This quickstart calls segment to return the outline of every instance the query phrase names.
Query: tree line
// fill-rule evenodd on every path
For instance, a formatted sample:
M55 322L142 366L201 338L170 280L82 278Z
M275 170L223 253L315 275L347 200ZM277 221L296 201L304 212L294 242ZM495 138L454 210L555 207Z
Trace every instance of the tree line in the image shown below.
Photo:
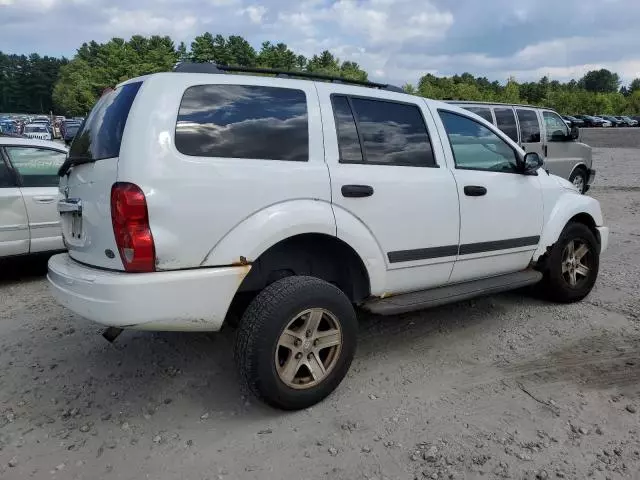
M349 79L368 80L368 74L355 62L340 59L326 50L309 58L296 53L283 43L263 42L257 50L243 37L235 35L227 37L205 33L196 37L188 47L183 41L177 46L169 36L133 36L129 40L114 38L105 43L89 42L82 45L71 60L32 54L28 56L0 53L0 112L41 113L52 111L58 114L73 115L85 115L105 89L131 77L170 70L178 61L214 62L218 64L268 68L326 74ZM510 77L505 84L467 73L442 78L431 74L423 75L416 84L407 84L403 87L407 92L435 99L467 100L544 105L565 114L640 114L640 79L636 79L629 85L622 85L618 74L605 69L587 72L581 79L564 83L544 77L536 82L520 82Z

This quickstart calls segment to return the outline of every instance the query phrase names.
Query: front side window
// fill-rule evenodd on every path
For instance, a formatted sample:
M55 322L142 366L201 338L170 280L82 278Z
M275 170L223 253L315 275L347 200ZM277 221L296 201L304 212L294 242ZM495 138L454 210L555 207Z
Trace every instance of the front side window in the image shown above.
M488 121L489 123L493 123L493 118L490 109L485 107L463 107L467 110L472 112Z
M503 139L486 127L472 119L452 112L440 110L439 113L447 134L457 168L462 169L515 173L518 171L515 151Z
M543 111L543 117L545 124L547 142L548 141L564 140L569 134L569 128L559 115L555 113L547 111Z
M200 85L188 88L185 92L179 110L175 134L175 146L184 155L213 157L295 161L309 161L309 133L306 95L302 90L262 86L228 85Z
M7 187L13 187L15 186L13 178L9 169L3 159L0 153L0 188Z
M436 166L430 140L423 117L418 106L374 99L367 99L354 97L350 99L354 112L358 131L364 150L364 159L366 163L385 165L418 166L424 166L431 167Z
M20 176L22 187L40 187L57 186L59 183L58 170L63 163L66 157L66 153L52 150L28 147L6 147L6 151L13 166Z
M520 125L522 143L538 143L541 141L540 132L540 127L537 115L534 110L522 109L517 109L518 120Z

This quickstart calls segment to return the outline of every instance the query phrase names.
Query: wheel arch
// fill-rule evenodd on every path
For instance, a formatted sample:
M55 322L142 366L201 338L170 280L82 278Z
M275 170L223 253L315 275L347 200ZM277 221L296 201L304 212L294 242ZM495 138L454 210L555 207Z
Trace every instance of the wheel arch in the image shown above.
M313 276L324 280L335 285L342 290L353 303L359 303L371 294L371 285L369 273L363 260L353 247L337 237L323 233L307 232L282 239L264 251L252 262L250 271L241 284L236 295L237 297L259 291L276 281L289 276Z

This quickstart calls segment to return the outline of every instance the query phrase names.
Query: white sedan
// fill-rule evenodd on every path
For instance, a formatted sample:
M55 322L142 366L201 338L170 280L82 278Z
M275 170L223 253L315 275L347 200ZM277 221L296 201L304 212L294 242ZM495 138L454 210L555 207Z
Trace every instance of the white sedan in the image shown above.
M59 214L57 210L57 202L59 195L59 179L57 172L67 156L67 150L64 145L48 141L0 136L0 257L63 250L64 246L62 238Z

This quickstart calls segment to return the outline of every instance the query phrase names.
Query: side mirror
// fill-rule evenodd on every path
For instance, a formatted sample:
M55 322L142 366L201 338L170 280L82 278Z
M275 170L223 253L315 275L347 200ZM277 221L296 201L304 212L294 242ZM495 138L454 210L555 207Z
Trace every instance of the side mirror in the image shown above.
M572 140L577 140L579 137L579 130L577 126L573 126L571 129L570 136Z
M544 162L537 152L529 152L524 155L521 164L521 170L523 174L528 175L537 175L537 170L543 166Z

